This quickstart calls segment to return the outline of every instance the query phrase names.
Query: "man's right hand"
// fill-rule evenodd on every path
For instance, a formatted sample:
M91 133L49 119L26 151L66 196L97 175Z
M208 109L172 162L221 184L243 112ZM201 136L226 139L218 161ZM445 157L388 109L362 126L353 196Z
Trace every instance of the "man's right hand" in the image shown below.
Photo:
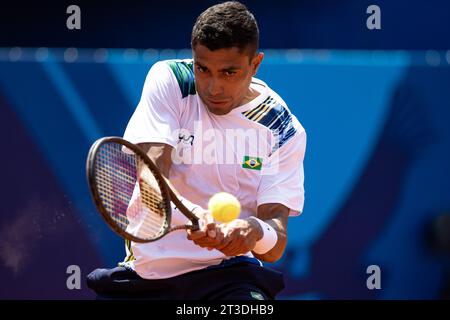
M211 214L210 211L199 208L194 211L195 215L199 216L199 229L194 231L187 229L188 236L186 237L197 245L203 248L208 248L208 250L211 250L222 242L224 236L219 227L214 221L214 219Z

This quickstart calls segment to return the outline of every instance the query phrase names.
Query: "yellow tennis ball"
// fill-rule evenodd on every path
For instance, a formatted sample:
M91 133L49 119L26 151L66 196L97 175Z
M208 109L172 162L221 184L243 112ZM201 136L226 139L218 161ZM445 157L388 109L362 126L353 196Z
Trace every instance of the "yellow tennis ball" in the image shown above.
M237 198L229 193L223 192L219 192L212 196L209 201L208 205L208 209L211 213L215 220L221 222L225 222L223 223L229 222L239 217L241 208L240 204Z

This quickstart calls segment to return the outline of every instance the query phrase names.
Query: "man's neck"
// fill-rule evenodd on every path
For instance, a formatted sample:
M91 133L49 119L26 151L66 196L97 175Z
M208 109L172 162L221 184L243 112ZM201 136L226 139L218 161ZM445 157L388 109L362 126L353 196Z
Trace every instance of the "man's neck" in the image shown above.
M246 104L254 99L260 95L260 92L258 90L254 89L250 86L248 92L247 90L247 94L244 97L240 105L242 105Z

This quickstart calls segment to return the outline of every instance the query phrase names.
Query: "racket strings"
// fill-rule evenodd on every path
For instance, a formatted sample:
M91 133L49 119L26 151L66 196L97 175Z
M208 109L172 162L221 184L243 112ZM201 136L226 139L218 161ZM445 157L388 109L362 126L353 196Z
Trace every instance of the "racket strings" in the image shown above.
M103 145L97 154L97 158L95 163L96 169L96 179L98 190L104 206L111 217L121 229L125 229L129 222L127 218L123 213L126 212L131 195L133 191L133 187L136 175L133 169L131 155L119 154L113 144L108 143Z
M150 170L142 161L137 161L139 175L138 182L140 190L141 203L152 213L147 216L148 220L147 227L161 229L161 226L166 226L167 222L166 214L167 210L158 181Z
M144 168L141 172L139 180L138 179L141 193L142 201L147 207L152 208L155 213L163 217L166 208L161 194L157 180L153 176L148 168Z

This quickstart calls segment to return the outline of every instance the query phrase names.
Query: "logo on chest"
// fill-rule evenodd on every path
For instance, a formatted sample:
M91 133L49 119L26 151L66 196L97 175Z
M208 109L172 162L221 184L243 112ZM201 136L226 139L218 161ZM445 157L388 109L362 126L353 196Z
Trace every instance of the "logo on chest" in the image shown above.
M242 167L246 169L259 170L261 170L262 166L262 159L257 157L244 156Z
M193 135L186 131L187 132L180 132L178 138L178 143L182 143L183 144L192 146L194 142L194 135Z

